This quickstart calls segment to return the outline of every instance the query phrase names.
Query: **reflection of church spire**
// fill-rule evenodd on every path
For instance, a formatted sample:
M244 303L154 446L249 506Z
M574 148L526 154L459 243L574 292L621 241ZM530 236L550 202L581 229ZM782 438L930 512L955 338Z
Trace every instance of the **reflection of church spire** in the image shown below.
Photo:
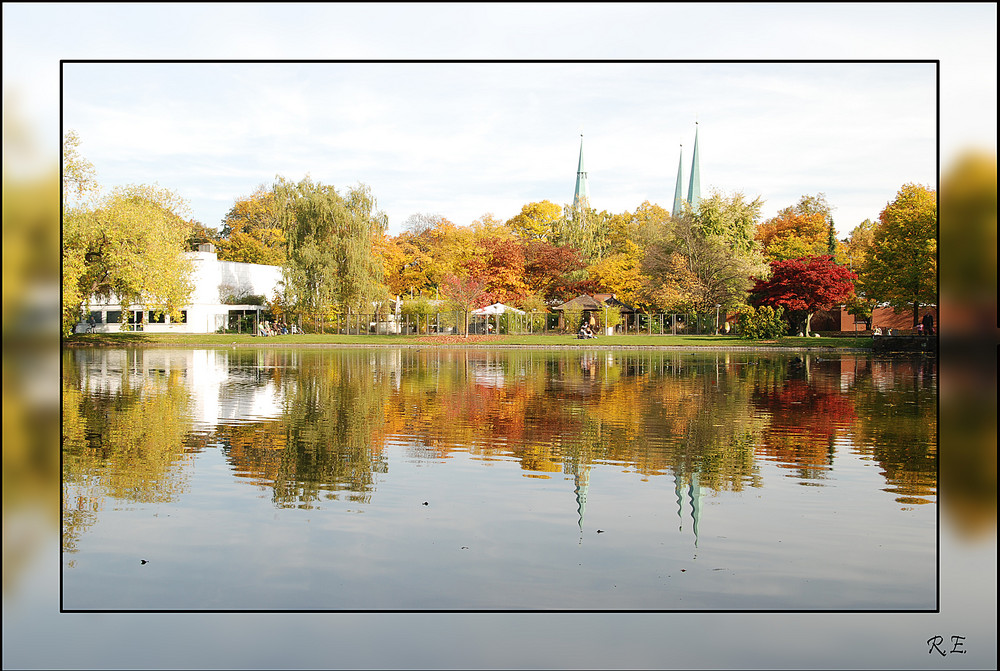
M689 497L692 508L693 529L695 537L695 548L698 544L698 532L701 513L701 488L699 482L699 475L697 471L691 473L691 479L689 487Z
M582 533L589 481L589 468L579 462L576 466L574 476L575 489L574 489L578 506L577 508L578 514L578 524Z
M699 526L701 514L701 504L702 494L699 479L699 473L695 471L691 473L687 489L687 493L691 508L691 515L693 522L693 530L695 537L695 548L698 544L698 540ZM677 503L677 514L681 524L678 529L683 530L684 479L678 470L674 472L675 492Z
M674 475L675 491L677 503L677 514L680 521L679 531L683 531L683 480L679 470L675 470Z

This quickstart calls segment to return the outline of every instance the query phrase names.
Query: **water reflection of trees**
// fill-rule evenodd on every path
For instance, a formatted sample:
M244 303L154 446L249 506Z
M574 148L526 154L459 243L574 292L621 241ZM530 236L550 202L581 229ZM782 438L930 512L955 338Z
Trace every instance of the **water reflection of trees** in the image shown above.
M276 350L224 350L209 355L221 369L214 393L224 420L207 432L191 433L185 368L139 366L103 377L104 388L86 380L87 366L66 366L64 409L65 467L75 498L67 497L67 528L77 529L88 524L105 496L136 502L171 500L183 482L175 463L203 445L221 445L236 475L270 491L275 505L309 507L334 498L367 503L387 466L386 445L401 446L409 459L440 460L462 451L482 460L516 461L528 477L569 477L585 488L590 467L616 463L644 478L672 474L679 486L690 481L717 492L761 485L758 459L772 460L804 483L821 483L844 445L880 463L889 488L905 503L927 500L935 492L936 450L936 392L933 363L914 359L883 361L866 357L764 356L748 353L513 351L427 349L375 350Z
M94 353L64 354L62 412L63 548L72 553L81 534L96 521L96 516L109 498L120 503L148 504L172 501L186 487L186 473L182 467L186 450L186 442L192 428L189 411L190 395L180 370L147 365L140 352L120 353L120 361L109 372L106 360L100 370L93 369Z
M851 388L853 398L858 409L858 418L853 442L858 453L877 462L888 484L887 491L897 494L897 502L911 505L935 501L937 486L937 406L936 363L932 358L903 358L865 359L856 371Z
M833 464L839 446L850 447L855 454L878 463L887 482L886 490L897 495L897 501L908 504L925 503L933 500L936 491L937 427L936 415L937 399L935 361L929 358L909 357L874 359L867 356L825 357L806 355L788 358L762 359L755 368L753 401L756 408L768 418L756 454L793 471L802 482L816 484L826 478Z
M780 467L792 470L803 483L816 484L827 477L834 461L836 440L847 433L857 418L852 399L841 391L840 359L818 360L811 355L763 359L752 368L753 406L768 419L757 448L759 457L775 461Z
M386 464L382 451L385 434L384 406L388 393L389 377L373 371L373 356L359 351L333 359L328 356L296 356L293 365L275 365L273 369L282 371L279 380L284 406L279 420L244 421L219 425L214 437L222 446L238 475L250 478L259 485L272 488L275 505L309 507L319 500L340 498L342 491L350 501L368 502L374 483L374 474L385 472Z
M740 364L725 357L697 360L681 355L620 356L603 353L548 353L525 351L439 350L304 352L283 372L283 413L279 419L223 423L212 438L223 446L237 474L271 490L278 505L309 505L344 494L352 500L368 501L377 474L389 468L382 449L389 443L403 446L410 458L441 460L463 451L483 460L517 461L526 476L543 478L558 474L577 477L597 463L619 463L647 478L655 475L700 473L703 487L738 490L759 483L753 452L754 438L764 426L749 404L749 389L739 374Z

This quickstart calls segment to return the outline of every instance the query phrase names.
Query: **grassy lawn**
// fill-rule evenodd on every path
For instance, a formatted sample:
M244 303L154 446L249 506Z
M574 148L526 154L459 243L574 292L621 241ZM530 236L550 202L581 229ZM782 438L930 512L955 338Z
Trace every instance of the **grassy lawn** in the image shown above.
M871 348L872 337L822 337L818 338L786 337L775 340L753 341L731 336L713 336L629 335L607 336L591 340L580 340L574 335L525 335L471 336L467 339L460 336L336 335L303 334L262 337L245 334L153 334L128 332L109 334L79 334L63 339L63 346L190 346L330 345L369 345L374 346L397 345L412 345L424 347L499 346L549 346L572 347L576 346L677 347L749 347L824 348Z

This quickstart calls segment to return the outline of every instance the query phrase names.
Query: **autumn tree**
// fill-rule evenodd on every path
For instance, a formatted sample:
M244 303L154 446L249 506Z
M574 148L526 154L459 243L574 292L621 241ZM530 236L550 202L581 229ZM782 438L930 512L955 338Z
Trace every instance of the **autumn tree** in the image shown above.
M428 213L414 213L407 218L403 225L404 231L414 236L421 236L438 226L444 219L442 216Z
M879 223L873 232L870 250L859 272L859 282L865 294L874 300L888 302L897 310L912 306L914 324L919 320L919 304L936 304L937 297L937 193L924 185L908 183L901 188L892 202L888 203L879 216Z
M525 260L523 243L516 239L497 236L484 238L477 244L477 253L463 265L471 276L482 279L488 298L491 302L518 303L531 292L525 281Z
M846 268L835 263L829 254L788 260L772 261L770 265L771 271L769 279L757 281L752 291L752 302L759 306L783 307L788 311L804 314L804 334L809 335L811 318L815 312L828 309L849 299L854 292L853 281L857 276Z
M385 288L382 283L383 263L372 249L383 237L387 223L384 213L376 209L376 201L369 188L363 185L351 188L342 195L332 186L314 182L308 176L297 184L279 177L274 187L276 207L288 245L288 258L283 270L286 290L296 306L317 316L330 308L352 311L370 309L373 301L384 296Z
M632 212L611 215L608 219L609 233L609 239L606 253L613 254L626 251L627 245L631 243L645 249L652 240L656 239L663 230L669 226L670 215L668 211L656 204L645 201Z
M563 211L561 207L547 200L529 203L523 206L519 214L506 221L506 225L517 235L524 240L532 240L551 241L555 237Z
M565 301L578 294L578 284L586 275L584 263L578 251L571 247L558 245L542 240L531 240L524 245L524 266L525 280L530 291L546 300L554 300Z
M634 241L626 240L623 245L623 250L605 257L588 268L589 275L621 300L634 306L649 307L649 279L643 272L644 251Z
M63 197L65 204L78 205L85 199L98 193L100 188L96 179L96 170L92 163L81 154L79 148L81 140L77 132L73 130L67 130L63 140L62 169Z
M187 237L185 241L185 248L189 251L197 251L200 244L210 243L217 246L219 242L217 230L209 227L196 220L192 219L188 221L189 229Z
M864 264L870 251L876 225L871 219L866 219L850 231L849 236L845 239L842 253L841 264L846 265L853 271L860 269Z
M285 234L277 211L274 191L262 185L257 188L250 196L238 198L224 218L217 243L219 260L224 260L269 265L283 265L286 255Z
M762 243L768 261L798 258L835 252L835 238L831 233L833 226L830 207L825 198L825 194L821 193L815 196L802 196L796 205L781 209L776 215L758 226L755 238Z
M442 279L441 292L457 306L464 313L464 335L468 338L468 326L469 312L488 303L486 286L485 282L468 274L460 276L451 274Z
M460 274L465 263L475 255L478 240L476 231L470 226L459 226L444 217L437 217L435 225L411 240L426 253L426 258L420 266L426 278L428 288L438 292L445 277L451 274Z
M866 219L850 231L849 236L838 246L838 256L834 258L842 265L846 266L853 272L857 272L865 263L871 248L875 225L870 219ZM865 289L860 280L856 283L854 295L845 302L846 311L856 318L865 321L867 330L871 328L871 320L876 301L866 295Z
M384 281L391 295L418 295L431 285L428 276L431 258L420 242L420 238L409 231L405 231L396 237L386 236L376 247L376 253L382 258Z
M136 185L117 187L101 196L93 168L78 152L79 138L68 133L64 145L64 192L67 196L63 216L63 332L69 334L79 319L83 307L93 296L109 301L115 298L122 304L122 321L128 319L128 306L150 307L180 319L180 308L187 303L192 289L190 279L191 263L183 254L191 223L186 219L187 203L174 192L156 186Z

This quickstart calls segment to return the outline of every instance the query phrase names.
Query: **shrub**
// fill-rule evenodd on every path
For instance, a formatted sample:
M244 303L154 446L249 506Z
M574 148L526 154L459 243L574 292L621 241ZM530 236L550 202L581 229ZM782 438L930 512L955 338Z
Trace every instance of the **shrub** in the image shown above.
M569 309L563 311L564 325L565 332L570 333L576 333L582 323L583 317L583 311L578 309Z
M606 320L604 320L605 315L602 311L599 316L605 321L602 325L603 328L616 328L621 322L621 314L618 309L611 308L606 311Z
M784 335L787 331L787 324L783 319L783 307L762 306L756 309L751 306L746 306L738 310L735 328L737 334L745 339L757 340L764 339L775 339Z

